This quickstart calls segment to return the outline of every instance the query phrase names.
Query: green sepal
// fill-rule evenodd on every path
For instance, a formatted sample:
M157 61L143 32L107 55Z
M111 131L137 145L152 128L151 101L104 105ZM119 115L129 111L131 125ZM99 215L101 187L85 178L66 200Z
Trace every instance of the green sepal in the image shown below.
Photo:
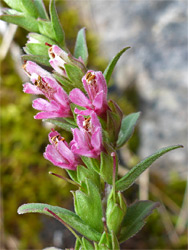
M22 7L21 9L22 6L20 0L4 0L4 1L9 7L18 11L22 12Z
M55 39L61 47L62 49L66 50L65 41L65 35L60 23L60 21L58 17L55 5L55 1L53 0L51 0L50 3L49 9L51 20L51 22L55 36Z
M117 143L117 147L119 148L125 144L129 139L132 135L134 131L134 129L137 123L140 116L141 112L136 112L138 113L133 113L128 115L122 119L121 126L118 137Z
M107 111L107 126L106 130L108 133L107 138L105 138L107 142L112 143L112 145L115 145L118 138L119 131L121 126L121 123L123 115L121 110L120 108L114 101L110 100L108 102L109 109Z
M101 152L100 157L100 174L104 181L107 182L107 183L112 185L113 173L113 159L110 155L103 152Z
M37 20L38 24L39 30L38 34L39 33L46 36L51 38L51 39L56 41L56 35L55 35L53 27L51 22L49 21L44 20L40 19Z
M81 242L79 239L76 239L75 246L74 245L74 250L83 250Z
M69 93L74 87L72 83L69 79L64 76L61 75L56 72L53 73L55 74L52 74L54 77L60 84L67 93Z
M47 46L39 44L40 43L28 43L27 43L25 48L24 46L24 51L28 54L43 56L48 57L48 50Z
M127 240L131 237L132 237L139 231L140 231L145 224L145 219L152 213L154 209L160 206L161 205L157 202L153 202L148 200L149 201L139 201L133 204L127 208L127 211L122 223L122 225L119 237L118 238L120 243L121 243Z
M115 201L114 202L113 190L112 190L108 198L107 205L106 214L106 218L107 224L109 231L113 231L116 235L119 232L121 224L126 212L127 208L126 204L122 195L121 192L116 193Z
M70 170L66 169L66 170L68 174L72 180L78 183L77 175L77 171L73 170Z
M90 179L98 188L99 190L100 188L100 178L98 174L93 169L89 169L83 166L79 165L77 168L77 179L79 183L80 183L84 182L86 178Z
M120 247L119 242L114 232L112 232L112 250L120 250Z
M109 233L107 236L105 230L102 235L98 244L98 249L101 250L107 250L112 249L112 244L110 243L112 243L111 239L111 235Z
M74 50L74 56L79 59L80 56L83 60L85 65L87 65L88 57L88 50L86 40L85 30L87 29L83 28L78 32L76 40L76 42Z
M119 180L116 183L116 190L124 191L124 190L128 189L143 172L156 160L161 156L166 153L172 150L184 147L181 145L173 145L175 146L171 146L163 148L158 151L145 159L132 168L128 173Z
M123 53L131 47L127 47L123 49L110 61L110 62L105 70L103 74L106 80L107 84L108 84L109 81L115 66L117 62Z
M92 244L87 240L83 237L82 238L83 249L86 250L94 250L94 248Z
M53 216L43 209L47 208L53 212L58 216L66 223L69 225L78 232L85 236L87 238L94 241L99 241L101 236L101 234L92 228L82 220L79 216L72 212L66 209L60 207L48 205L49 204L35 203L30 203L22 205L18 209L18 214L33 213L38 213L45 214L51 216Z
M98 173L100 173L100 163L98 159L86 157L85 156L81 156L81 158L84 163L88 168L88 169L92 169L96 171Z
M44 4L42 0L34 0L34 3L38 11L39 15L41 19L45 19L48 20L49 18L45 8Z
M32 17L30 16L24 17L26 16L20 15L2 15L1 14L0 19L9 23L12 23L17 25L31 32L39 32L39 30L38 21Z
M27 54L29 55L22 55L22 61L26 61L29 60L45 66L51 66L49 62L49 57L41 56L37 55L33 55Z
M57 44L56 43L56 41L55 41L44 35L43 35L36 33L29 33L28 36L29 39L32 38L38 41L38 43L42 44L40 45L45 45L48 50L50 48L46 45L44 44L47 43L51 45Z
M84 90L83 85L81 80L84 74L83 73L81 70L81 69L74 65L67 63L64 66L65 70L70 81L73 83L74 87L81 88L79 89Z
M78 127L77 126L76 124L74 125L67 122L62 118L61 121L60 121L56 119L43 119L44 122L49 122L69 132L73 131L70 129Z
M20 4L22 5L22 11L24 12L25 16L29 16L27 15L34 17L34 18L38 18L40 15L37 8L36 7L33 1L31 0L20 0Z
M89 179L85 178L85 180L83 183L84 188L82 188L82 191L78 190L74 192L72 192L74 196L74 203L76 214L87 224L94 229L100 233L102 233L103 229L102 215L102 204L100 194L98 189L96 185Z

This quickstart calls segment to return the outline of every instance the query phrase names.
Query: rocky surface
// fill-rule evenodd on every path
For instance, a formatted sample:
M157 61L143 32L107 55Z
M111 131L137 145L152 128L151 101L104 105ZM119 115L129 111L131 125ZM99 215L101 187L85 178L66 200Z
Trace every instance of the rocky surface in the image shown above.
M132 81L136 82L140 97L140 108L143 113L140 122L140 130L141 142L139 154L142 159L162 147L175 144L182 144L185 146L184 150L180 149L176 151L171 152L156 163L157 167L153 167L154 171L161 167L162 172L165 177L169 176L170 170L174 170L184 177L187 170L187 154L188 96L188 77L187 73L188 65L188 40L187 23L188 17L187 13L188 5L188 1L158 1L144 0L140 1L134 0L91 0L89 1L84 0L80 1L71 1L73 5L78 7L82 17L89 28L93 28L99 36L101 43L101 51L106 57L110 59L121 49L126 46L133 47L120 60L114 73L114 77L120 89L125 89Z

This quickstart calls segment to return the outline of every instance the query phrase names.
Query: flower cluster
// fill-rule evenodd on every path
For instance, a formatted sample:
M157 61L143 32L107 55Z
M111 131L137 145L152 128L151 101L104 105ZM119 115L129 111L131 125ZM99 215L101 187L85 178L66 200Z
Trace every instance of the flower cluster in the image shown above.
M37 119L60 118L73 117L73 114L71 110L71 103L78 105L73 111L77 117L76 122L78 128L72 129L73 138L69 145L65 140L56 130L49 133L49 140L51 144L47 146L44 155L44 157L50 161L56 166L74 171L81 161L80 156L84 156L94 158L98 158L103 150L104 150L102 136L102 128L98 118L98 116L106 117L106 112L108 108L107 99L107 85L102 72L89 70L83 77L82 80L83 86L87 94L83 93L79 88L74 88L69 94L65 92L63 88L53 76L48 72L35 63L27 60L23 67L25 71L29 76L32 83L25 83L22 90L26 93L45 96L48 100L42 98L38 98L33 101L33 108L42 111L33 117ZM49 49L50 64L56 72L66 77L66 72L64 66L68 58L68 54L56 45L52 45Z

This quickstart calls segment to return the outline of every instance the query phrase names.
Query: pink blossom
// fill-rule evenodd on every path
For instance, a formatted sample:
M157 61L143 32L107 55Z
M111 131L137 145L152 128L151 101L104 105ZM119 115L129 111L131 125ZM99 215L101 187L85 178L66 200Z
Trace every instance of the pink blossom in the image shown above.
M35 99L33 102L33 107L38 110L43 111L38 113L35 117L35 119L43 119L59 117L68 117L72 116L69 103L69 98L65 91L63 89L58 83L50 74L49 72L43 69L35 63L30 61L28 61L24 66L24 68L26 72L29 76L32 82L33 83L25 83L23 86L23 91L26 93L39 95L43 95L50 100L48 101L41 98Z
M47 145L44 155L44 158L50 161L56 166L67 169L72 170L76 170L78 163L79 165L79 160L78 156L73 153L68 144L62 136L56 131L52 130L49 134L49 140L51 144Z
M105 79L101 71L94 72L96 71L89 70L86 74L82 79L83 84L86 91L88 95L88 97L85 96L85 95L80 89L76 88L71 91L69 97L72 102L82 107L86 107L86 110L80 110L76 108L74 113L85 115L89 115L93 111L95 111L99 116L105 113L108 107L107 100L107 87Z
M70 144L71 146L72 151L77 154L89 157L96 158L98 157L103 149L102 140L102 132L101 125L99 121L95 112L92 112L90 117L89 118L85 118L81 115L77 115L77 122L79 129L78 128L72 129L73 135L73 139Z

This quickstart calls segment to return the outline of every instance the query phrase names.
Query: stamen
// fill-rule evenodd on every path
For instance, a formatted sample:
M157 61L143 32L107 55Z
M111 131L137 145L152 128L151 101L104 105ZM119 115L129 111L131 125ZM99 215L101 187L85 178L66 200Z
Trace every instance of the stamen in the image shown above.
M52 47L52 45L46 42L45 45L51 47Z
M91 121L90 123L91 117L87 118L86 117L83 123L83 126L86 131L90 132L91 128Z
M61 135L55 135L57 136L53 136L51 139L54 144L55 144L56 146L59 141L63 141L64 143L65 139L66 138L59 136Z
M93 83L96 77L94 76L96 75L91 72L88 72L86 75L86 80L88 84L89 84Z

